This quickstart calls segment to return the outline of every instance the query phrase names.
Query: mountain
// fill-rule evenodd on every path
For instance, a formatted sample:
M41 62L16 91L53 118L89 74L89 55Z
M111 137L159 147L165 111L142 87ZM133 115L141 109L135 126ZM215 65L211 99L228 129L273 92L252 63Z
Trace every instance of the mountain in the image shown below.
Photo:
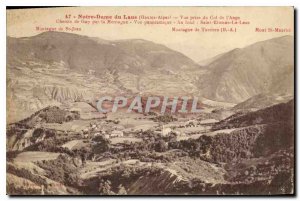
M205 59L197 62L198 64L202 66L206 66L210 64L216 60L223 56L223 54L226 54L227 52L223 53L222 53L215 56L211 58Z
M236 110L256 110L265 108L269 106L276 105L276 104L288 102L289 100L293 99L293 96L292 95L288 95L270 94L259 94L247 99L247 100L236 105L231 109Z
M60 32L45 32L35 36L24 38L8 38L7 47L8 45L8 60L13 60L16 56L20 59L35 59L52 62L64 62L68 68L79 70L85 72L92 71L96 71L96 74L101 74L104 69L116 70L137 73L149 69L170 68L168 69L177 70L183 68L196 68L199 66L186 56L178 52L172 50L163 45L158 44L145 40L140 39L109 41L100 39Z
M7 102L9 110L7 118L9 122L14 122L30 116L32 113L50 105L59 105L80 100L91 102L103 95L118 95L125 94L130 96L138 93L174 96L177 95L193 94L198 89L191 83L197 75L194 71L199 71L200 66L184 55L178 52L172 50L163 45L140 39L110 41L67 33L57 32L45 32L35 36L23 38L7 37Z
M218 130L228 128L236 128L249 126L253 125L266 124L278 123L283 122L289 125L290 129L294 129L294 100L291 100L286 103L282 103L271 106L266 108L251 112L245 113L237 113L217 123L213 126L213 130Z
M153 95L173 97L178 96L198 97L204 100L228 103L239 103L261 93L273 93L287 95L293 93L293 38L288 36L259 42L242 49L235 49L229 52L221 54L215 57L205 66L201 66L186 56L163 45L141 39L119 40L112 41L73 34L60 32L45 32L35 36L20 38L7 37L7 103L9 110L7 114L8 123L15 122L29 116L33 113L48 106L59 106L77 101L93 102L103 95L123 95L134 97L137 93L146 97Z
M285 36L255 43L242 49L235 49L227 53L223 54L215 60L206 66L207 72L198 83L199 90L201 87L201 93L204 97L215 100L229 102L238 103L258 94L263 93L280 93L293 94L294 76L294 42L292 36Z
M33 37L23 38L7 38L7 126L6 137L7 193L11 195L29 194L56 195L132 195L158 194L173 195L231 195L242 194L265 195L270 194L281 195L294 193L294 130L293 63L289 52L293 46L289 37L283 37L257 43L242 49L236 49L213 58L207 66L200 66L184 55L159 44L140 39L111 41L72 34L53 32L46 32ZM126 95L128 106L136 95L142 96L141 104L144 109L148 96L164 97L185 96L200 98L197 106L203 113L191 113L166 115L158 114L159 105L147 114L126 113L124 108L116 113L100 114L97 110L95 103L102 96L113 96ZM108 107L113 106L113 101L108 101L103 104ZM185 104L180 98L177 106ZM187 101L187 108L191 108L191 101Z
M245 135L246 139L246 143L246 147L253 142L252 146L251 151L254 155L259 156L271 154L278 151L283 150L293 149L294 145L295 126L294 123L294 100L291 100L286 103L282 103L278 104L265 108L256 111L244 113L237 113L213 125L213 130L228 129L228 128L236 130L227 136L231 146L243 146L244 141L245 139L239 138L236 139L237 145L233 145L234 134L241 135ZM254 129L256 131L252 133L246 131L250 129Z

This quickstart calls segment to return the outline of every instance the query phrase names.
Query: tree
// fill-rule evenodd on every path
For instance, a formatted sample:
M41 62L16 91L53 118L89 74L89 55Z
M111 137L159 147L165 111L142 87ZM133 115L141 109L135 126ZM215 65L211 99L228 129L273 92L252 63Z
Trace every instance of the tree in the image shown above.
M165 152L167 149L167 145L163 140L159 140L156 144L155 149L156 151L161 152Z
M127 192L125 188L121 183L118 187L118 193L116 194L121 195L127 195Z
M111 190L111 182L108 180L105 181L103 180L102 179L99 185L99 193L102 195L113 195L116 194L112 191Z
M108 151L110 148L110 142L107 138L106 140L103 136L97 136L91 140L97 143L95 144L94 144L92 148L93 148L93 153L98 154Z

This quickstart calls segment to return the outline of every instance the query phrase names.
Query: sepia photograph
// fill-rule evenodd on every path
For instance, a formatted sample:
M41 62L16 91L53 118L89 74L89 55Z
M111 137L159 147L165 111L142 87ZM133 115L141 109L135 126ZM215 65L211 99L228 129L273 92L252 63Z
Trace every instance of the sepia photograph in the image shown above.
M196 196L253 195L260 196L275 195L290 196L295 194L295 68L294 7L106 7L91 7L6 8L6 195L80 195L131 196L142 195L171 196L177 195Z

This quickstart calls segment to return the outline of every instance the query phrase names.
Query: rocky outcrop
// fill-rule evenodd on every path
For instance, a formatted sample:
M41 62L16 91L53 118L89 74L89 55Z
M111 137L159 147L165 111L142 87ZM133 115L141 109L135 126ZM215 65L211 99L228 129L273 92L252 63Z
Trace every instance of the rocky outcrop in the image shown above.
M183 179L178 175L166 170L164 172L163 169L160 173L153 175L147 175L139 177L136 181L131 184L128 190L129 194L146 195L153 195L157 194L157 195L172 191L172 190L176 184L183 181Z

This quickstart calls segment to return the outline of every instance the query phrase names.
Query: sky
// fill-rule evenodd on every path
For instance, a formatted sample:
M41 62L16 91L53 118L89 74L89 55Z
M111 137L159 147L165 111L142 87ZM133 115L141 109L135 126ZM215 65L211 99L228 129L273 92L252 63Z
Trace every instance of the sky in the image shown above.
M66 8L53 8L27 9L7 10L7 35L13 37L26 37L36 35L42 32L36 30L36 27L67 27L76 27L81 29L81 31L72 33L110 40L129 39L143 39L148 40L165 45L170 48L183 53L192 59L197 62L208 59L219 54L229 51L235 48L241 48L256 42L286 35L293 35L294 29L294 11L292 7L72 7ZM180 16L193 17L201 17L206 16L208 20L212 17L238 17L240 21L249 22L249 24L239 25L209 25L197 24L191 25L187 24L179 25L148 25L131 23L123 25L101 24L94 24L94 25L82 23L76 24L60 24L56 23L57 19L66 20L65 15L78 16L79 14L86 15L92 15L113 16L118 15L122 17L127 16L162 16L166 17L170 16L173 22L177 22ZM231 27L236 28L236 32L176 32L172 31L172 27L179 28L197 28L218 29ZM257 28L261 29L276 28L287 29L290 31L281 33L277 32L256 32Z

